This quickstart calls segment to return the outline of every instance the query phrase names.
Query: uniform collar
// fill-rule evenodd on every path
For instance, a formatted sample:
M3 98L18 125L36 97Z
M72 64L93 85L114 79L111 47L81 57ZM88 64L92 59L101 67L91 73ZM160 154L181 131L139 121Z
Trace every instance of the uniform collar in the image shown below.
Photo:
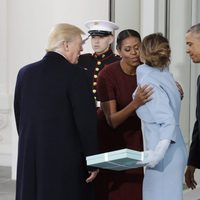
M102 60L108 57L113 54L113 52L111 48L110 47L107 51L101 54L98 54L98 56L95 52L93 55L94 58L98 60Z

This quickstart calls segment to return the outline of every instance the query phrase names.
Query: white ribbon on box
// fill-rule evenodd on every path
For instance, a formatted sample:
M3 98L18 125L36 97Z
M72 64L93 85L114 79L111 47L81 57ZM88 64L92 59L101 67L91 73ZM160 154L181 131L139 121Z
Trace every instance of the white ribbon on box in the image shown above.
M94 102L96 103L96 107L99 108L100 107L100 103L102 102L99 101Z
M104 156L106 163L108 160L108 153L105 153Z

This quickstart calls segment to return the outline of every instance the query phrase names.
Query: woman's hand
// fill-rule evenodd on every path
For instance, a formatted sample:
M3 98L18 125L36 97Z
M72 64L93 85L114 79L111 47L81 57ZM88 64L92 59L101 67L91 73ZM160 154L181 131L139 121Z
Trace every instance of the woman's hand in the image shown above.
M127 106L120 110L117 110L117 104L116 100L111 100L106 102L102 102L101 105L101 107L106 117L107 122L110 127L114 128L118 127L121 124L129 117L133 115L135 115L135 111L138 107L151 100L151 97L150 97L153 93L153 88L148 85L144 85L143 87L138 86L134 94L133 95L133 99Z
M134 100L137 106L138 107L144 104L152 99L151 96L153 93L153 89L152 87L148 85L144 85L143 87L139 86L138 87L136 92L134 96Z

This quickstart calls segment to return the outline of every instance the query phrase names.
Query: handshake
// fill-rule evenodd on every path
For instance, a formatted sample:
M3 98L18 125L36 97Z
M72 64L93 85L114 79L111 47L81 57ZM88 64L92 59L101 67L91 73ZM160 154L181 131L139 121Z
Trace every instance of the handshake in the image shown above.
M159 142L155 148L155 150L151 150L145 151L144 152L146 159L145 159L142 161L137 162L138 165L144 165L150 168L154 168L164 157L167 150L169 146L171 141L167 139L164 139L160 141Z

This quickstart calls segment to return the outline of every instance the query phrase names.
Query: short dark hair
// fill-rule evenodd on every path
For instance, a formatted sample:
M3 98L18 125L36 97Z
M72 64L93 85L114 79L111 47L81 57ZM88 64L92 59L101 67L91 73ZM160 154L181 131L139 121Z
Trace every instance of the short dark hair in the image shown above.
M162 33L153 33L155 34L151 34L145 37L142 42L140 48L140 55L145 61L145 63L153 67L159 67L163 68L168 66L170 62L170 58L171 50L169 44L168 39L163 36Z
M191 32L192 33L200 34L200 23L196 24L190 27L190 29L188 29L187 33Z
M141 38L140 34L136 31L131 29L126 29L122 31L118 34L117 39L117 43L116 47L117 49L121 49L121 45L123 41L124 40L129 37L133 37L138 38L141 43Z

